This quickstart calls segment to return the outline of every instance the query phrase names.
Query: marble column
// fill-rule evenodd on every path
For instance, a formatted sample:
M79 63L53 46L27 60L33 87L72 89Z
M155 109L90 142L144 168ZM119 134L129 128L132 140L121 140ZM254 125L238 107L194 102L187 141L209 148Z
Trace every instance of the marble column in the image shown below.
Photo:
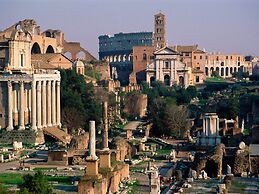
M46 81L43 81L42 84L42 127L46 127L47 126L46 117Z
M8 122L7 131L9 131L13 130L13 106L12 102L13 104L12 93L12 82L10 81L7 82L8 90Z
M47 125L48 127L52 126L51 115L52 114L51 111L51 81L48 81L47 86Z
M41 96L41 91L42 93L41 88L41 81L38 81L37 88L37 126L38 128L42 128L41 119L41 114L42 116L41 112L42 114L41 106L42 102L41 104L42 101Z
M31 116L32 130L37 130L36 123L36 81L32 81L31 86L32 90L31 88Z
M52 83L52 93L51 91L52 95L52 123L55 127L56 123L56 88L55 90L56 86L55 88L56 83L55 79Z
M60 106L60 81L57 81L56 96L57 96L56 101L57 106L55 107L57 108L56 111L57 111L56 114L57 118L56 122L59 127L61 127L61 123L60 114L61 113Z
M103 149L105 150L109 149L108 144L108 103L105 101L103 104L103 122L104 126L103 131Z
M19 117L19 121L20 127L19 125L19 130L23 130L25 129L24 120L25 122L24 118L25 119L24 115L25 111L25 101L24 94L25 96L24 87L24 83L22 80L20 83L20 106Z
M93 160L97 160L98 159L96 155L96 147L95 132L96 128L95 130L95 121L90 121L89 124L89 152L90 156L89 154L89 159Z

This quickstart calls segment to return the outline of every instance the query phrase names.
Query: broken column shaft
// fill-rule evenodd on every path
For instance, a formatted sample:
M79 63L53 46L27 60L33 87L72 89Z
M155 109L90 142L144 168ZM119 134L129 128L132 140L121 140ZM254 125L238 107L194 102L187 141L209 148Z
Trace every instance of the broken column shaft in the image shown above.
M96 155L96 142L95 138L96 140L95 135L95 121L90 121L89 124L89 150L90 156L89 154L89 159L96 160L98 159Z
M103 133L103 149L105 150L109 149L108 146L108 103L105 101L103 104L103 122L104 126Z

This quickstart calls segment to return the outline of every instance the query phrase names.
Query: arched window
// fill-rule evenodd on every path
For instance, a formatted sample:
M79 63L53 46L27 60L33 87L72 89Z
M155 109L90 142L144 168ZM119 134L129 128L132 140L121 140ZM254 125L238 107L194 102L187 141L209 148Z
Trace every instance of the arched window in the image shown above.
M41 54L41 50L39 44L36 42L35 42L32 47L31 52L31 54Z
M205 73L207 77L209 75L208 68L209 67L205 67Z
M143 60L147 60L147 56L146 53L143 53Z
M225 72L225 76L228 76L229 74L229 69L230 68L226 67Z
M52 46L50 44L47 48L46 53L54 53L54 50Z
M72 59L72 54L70 52L66 52L64 55L69 59Z
M221 74L219 75L224 76L224 68L221 68Z
M76 55L77 59L85 59L85 53L82 51L78 52Z

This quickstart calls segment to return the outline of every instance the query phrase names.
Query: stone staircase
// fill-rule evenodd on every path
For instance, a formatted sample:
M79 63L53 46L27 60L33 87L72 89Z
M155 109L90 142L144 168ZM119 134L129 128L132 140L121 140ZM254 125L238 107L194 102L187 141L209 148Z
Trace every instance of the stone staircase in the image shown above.
M71 136L64 131L57 127L46 127L48 128L43 128L43 133L52 137L65 144L69 144L71 140Z

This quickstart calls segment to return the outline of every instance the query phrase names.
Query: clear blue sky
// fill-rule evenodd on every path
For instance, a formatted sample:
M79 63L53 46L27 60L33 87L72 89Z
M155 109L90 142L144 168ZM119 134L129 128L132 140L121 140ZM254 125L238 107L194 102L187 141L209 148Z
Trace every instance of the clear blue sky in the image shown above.
M206 48L207 51L259 55L259 0L1 0L0 23L0 30L2 30L18 21L28 18L34 18L44 31L49 28L62 30L65 34L66 41L79 41L88 50L94 55L98 57L98 36L102 34L112 34L122 32L153 31L153 15L160 10L167 16L167 38L169 45L176 44L189 45L198 43L201 48Z

